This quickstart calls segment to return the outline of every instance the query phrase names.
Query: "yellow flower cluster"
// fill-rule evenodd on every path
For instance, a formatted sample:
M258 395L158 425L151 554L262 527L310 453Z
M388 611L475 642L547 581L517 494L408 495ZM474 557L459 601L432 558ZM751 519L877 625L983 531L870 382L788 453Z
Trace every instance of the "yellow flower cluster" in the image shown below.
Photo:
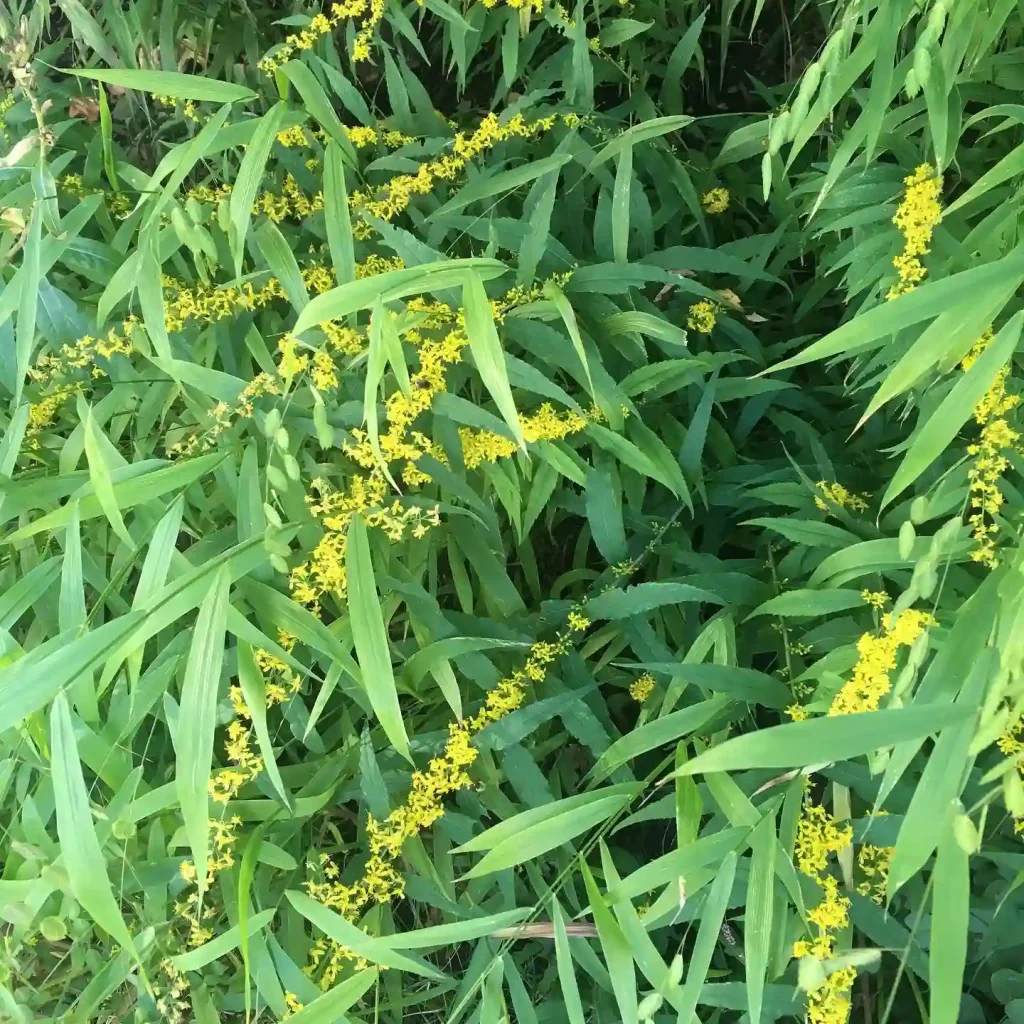
M549 403L544 403L535 413L521 416L520 420L525 440L530 443L559 440L584 430L589 420L575 411L556 412ZM512 456L517 449L516 441L489 431L462 427L459 432L465 467L472 470L485 463L490 463Z
M343 131L354 147L358 149L381 143L392 150L416 142L415 138L393 129L384 129L378 130L365 126L342 126ZM300 124L278 132L276 138L279 143L287 148L310 146L310 136L324 143L329 137L326 132L315 128L308 131Z
M701 300L689 307L687 319L687 325L688 329L707 335L711 334L717 322L718 308L711 300Z
M904 246L900 254L894 258L893 263L899 278L889 289L886 298L890 300L913 291L927 274L920 257L928 253L934 229L941 219L941 207L939 201L942 188L942 179L930 164L922 164L910 175L905 178L905 194L892 220L904 237Z
M996 742L999 749L1006 756L1015 758L1016 769L1022 780L1024 780L1024 716L1020 716L999 738ZM1014 824L1015 832L1020 833L1024 832L1024 818L1015 818Z
M523 9L531 10L537 14L543 13L544 5L544 0L504 0L507 6L516 10ZM481 0L484 7L488 9L492 9L499 5L500 0Z
M407 209L414 196L427 194L433 189L437 180L452 180L465 169L469 161L500 143L513 138L533 139L550 130L558 123L575 128L581 121L576 114L549 115L530 122L520 114L515 114L502 124L494 113L487 115L472 133L458 132L453 140L451 152L437 159L421 164L415 174L400 174L373 190L372 194L360 191L354 192L349 200L353 212L364 211L380 219L390 221Z
M332 4L330 16L320 13L312 18L309 25L302 31L288 36L272 54L265 55L258 63L259 69L270 76L297 53L312 49L320 39L327 35L343 21L352 18L362 18L353 46L353 60L357 62L369 59L370 53L369 45L384 12L385 0L343 0Z
M870 897L875 903L882 905L885 900L889 870L895 847L881 847L870 844L863 844L858 852L857 863L863 878L857 885L857 891L861 895Z
M212 904L201 906L196 867L192 860L184 860L180 866L180 875L189 887L175 905L175 913L189 925L187 941L192 946L202 945L214 936L210 924L217 915L217 908ZM235 862L233 850L241 820L237 815L227 820L211 818L209 822L212 842L212 854L207 861L204 888L209 892L216 874L233 866Z
M864 633L857 642L858 659L851 678L834 697L828 712L832 716L877 710L882 700L891 690L890 672L896 667L896 656L902 646L910 647L927 627L935 624L935 619L930 613L908 608L894 618L892 613L884 617L882 634Z
M405 331L404 338L417 349L419 369L411 375L409 393L399 390L388 396L385 405L387 428L378 438L379 455L363 430L352 430L355 443L345 445L344 452L365 472L355 474L345 489L335 490L322 480L312 482L318 496L306 498L311 512L322 524L325 532L307 560L292 570L289 581L293 598L316 610L324 593L342 594L346 588L345 563L348 527L354 514L365 514L370 525L382 526L392 540L400 540L411 523L415 537L437 522L436 516L411 518L397 503L388 508L386 500L390 485L386 464L401 463L403 481L410 486L420 486L431 479L416 463L427 454L444 462L444 453L429 437L412 428L419 415L429 409L435 396L446 390L448 370L459 362L469 341L465 328L464 311L416 297L407 302L406 310L421 317L418 327ZM517 287L491 303L494 318L500 322L511 307L540 298L544 286L528 288Z
M880 591L872 591L865 589L861 591L861 597L864 602L876 610L882 610L887 604L889 599L887 593Z
M60 190L72 197L83 198L88 195L99 194L105 195L107 208L111 214L119 219L125 219L132 210L132 203L128 195L122 192L116 192L110 193L100 188L87 187L79 174L69 173L62 176L58 183Z
M724 213L729 207L731 198L729 190L721 187L717 187L706 192L701 197L701 204L704 211L710 215L718 215Z
M310 895L354 923L366 904L386 902L404 896L405 882L395 865L406 842L427 829L445 813L444 798L471 785L469 770L479 755L471 737L518 709L526 699L529 685L542 682L556 659L570 650L578 634L590 624L578 610L552 642L538 642L532 646L523 667L506 676L487 692L482 708L474 715L449 725L449 735L441 755L430 760L426 770L413 772L409 794L403 804L390 812L382 822L368 817L367 830L370 853L361 878L351 885L341 884L337 865L322 857L323 880L306 883ZM319 938L311 951L308 971L312 973L323 967L319 981L324 990L332 986L347 962L360 960L352 951L331 939Z
M172 444L167 448L168 454L178 457L190 457L196 454L209 451L216 447L225 432L240 419L251 417L254 412L254 401L265 394L281 395L281 391L275 378L266 373L260 373L244 387L236 403L232 406L225 402L218 402L211 412L212 421L186 439Z
M38 402L30 404L26 434L26 440L27 448L31 451L36 451L40 448L39 436L43 429L49 426L65 403L72 395L81 390L81 384L67 384L46 395Z
M972 511L969 520L975 547L971 554L973 560L992 568L1000 564L995 545L999 529L995 521L1005 501L998 482L1010 464L1004 452L1014 447L1021 435L1009 425L1006 416L1020 403L1020 395L1008 395L1006 386L1010 367L1005 365L998 373L988 391L974 409L974 419L981 428L979 438L966 449L973 460L968 475ZM966 373L992 340L991 327L982 335L962 362L961 367Z
M30 379L44 387L50 384L58 377L76 369L88 369L92 378L101 378L107 374L97 362L98 358L108 359L118 354L130 355L133 350L132 334L140 323L133 314L121 323L121 330L111 328L105 336L95 337L88 335L78 339L71 345L64 344L58 353L42 355L28 371Z
M189 1000L189 985L183 973L176 968L170 960L164 959L160 965L160 973L166 976L166 981L158 980L153 983L153 994L161 1021L165 1024L182 1024L189 1019L192 1009Z
M653 676L649 672L644 672L633 681L629 688L629 695L636 702L640 704L645 703L655 689L655 681Z
M256 778L264 768L263 759L253 751L251 730L245 723L252 719L241 689L235 684L228 691L236 717L229 723L227 740L225 744L225 755L229 765L212 776L207 784L210 798L221 803L226 803L235 797L242 786ZM258 666L269 680L265 682L265 702L268 709L284 702L297 693L301 685L301 679L286 662L262 648L253 653ZM297 638L279 629L278 644L289 653L294 649Z
M0 136L1 134L6 145L10 141L7 124L5 118L6 114L11 110L15 103L15 98L13 93L7 93L0 102Z
M842 826L821 806L807 801L798 825L796 852L797 864L802 873L814 879L822 890L822 900L807 913L807 921L817 929L811 940L802 939L794 942L793 953L795 958L811 957L819 961L829 961L836 955L835 942L837 933L848 927L850 900L839 893L837 880L827 873L829 854L838 854L852 842L852 828L849 824ZM851 966L831 971L820 985L808 992L807 1017L809 1024L846 1024L850 1008L850 992L857 973Z
M837 482L818 481L817 486L820 493L815 496L815 506L824 512L831 512L831 507L829 502L841 508L856 512L866 511L868 504L866 496L855 494Z
M290 217L300 220L324 208L324 199L322 191L310 196L304 193L291 173L286 173L279 193L268 189L259 194L254 201L251 212L255 215L263 214L276 224ZM230 198L233 190L231 183L212 186L203 184L195 187L186 192L186 198L202 203L217 204Z

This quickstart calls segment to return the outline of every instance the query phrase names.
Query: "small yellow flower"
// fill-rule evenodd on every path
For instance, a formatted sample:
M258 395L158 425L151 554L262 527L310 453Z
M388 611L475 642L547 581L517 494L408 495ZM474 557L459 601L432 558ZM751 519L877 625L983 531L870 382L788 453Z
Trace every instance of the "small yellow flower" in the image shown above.
M799 704L795 703L786 708L785 712L794 722L807 720L809 717L807 710Z
M726 188L717 187L705 193L701 197L701 204L706 213L710 215L718 215L725 212L729 208L730 202L730 193Z
M818 481L817 486L820 494L815 497L815 504L820 510L828 512L832 511L829 502L842 508L857 512L867 511L868 503L866 497L852 492L837 482Z
M877 710L883 699L891 689L890 674L895 669L898 650L904 646L911 646L926 628L936 622L931 614L913 609L907 609L894 618L891 613L883 617L882 634L864 633L857 642L858 659L851 678L833 699L828 712L830 716Z
M629 693L632 699L638 703L642 704L649 698L655 688L655 681L653 676L649 673L645 672L636 678L629 687Z
M710 334L716 325L718 312L716 305L709 300L701 300L689 307L687 319L687 328L703 334Z
M887 594L881 591L875 592L864 588L861 592L861 598L865 603L874 608L880 610L884 608L887 604L889 599Z
M568 622L570 629L576 632L582 632L589 628L591 624L590 620L578 611L573 610L569 613Z

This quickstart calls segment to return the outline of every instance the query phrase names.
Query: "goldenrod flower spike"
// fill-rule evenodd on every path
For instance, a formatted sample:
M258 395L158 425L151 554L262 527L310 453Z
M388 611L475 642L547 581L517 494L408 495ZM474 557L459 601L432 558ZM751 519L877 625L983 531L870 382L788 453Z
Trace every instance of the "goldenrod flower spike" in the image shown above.
M425 771L414 771L406 800L379 823L370 815L366 824L369 852L362 876L352 884L340 883L338 867L323 855L319 866L322 880L306 883L310 895L354 923L368 903L384 903L404 895L405 882L395 865L406 842L423 832L445 814L444 798L471 785L469 770L479 753L470 740L480 731L510 714L524 703L530 683L542 682L554 661L573 647L574 642L591 624L579 608L570 613L567 625L552 641L534 643L522 668L505 677L487 692L482 708L474 716L448 724L449 737L440 755L431 759ZM307 974L322 970L319 982L324 989L332 987L346 963L364 964L362 960L348 948L332 940L320 938L311 951Z
M941 207L939 201L942 188L942 179L930 164L922 164L909 176L904 179L906 188L904 196L893 218L893 222L904 236L905 242L901 253L894 258L893 263L898 275L898 281L889 288L886 298L890 300L913 291L926 275L926 270L921 261L920 257L930 252L930 244L934 229L941 219Z

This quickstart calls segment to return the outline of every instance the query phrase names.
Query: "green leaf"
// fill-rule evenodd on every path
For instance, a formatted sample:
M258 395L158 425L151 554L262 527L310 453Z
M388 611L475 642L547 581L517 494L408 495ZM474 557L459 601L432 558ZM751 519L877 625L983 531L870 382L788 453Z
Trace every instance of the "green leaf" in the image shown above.
M417 958L410 958L396 952L393 943L394 937L384 938L372 937L333 911L300 891L290 890L284 893L295 910L328 936L370 962L389 968L437 980L443 979L444 975L425 962Z
M79 402L80 415L84 409L85 443L85 451L89 468L89 475L98 502L115 533L129 546L135 546L124 522L114 489L107 461L107 451L113 447L95 422L92 408ZM79 509L77 503L74 512L76 518L79 514Z
M368 968L358 972L317 997L287 1018L291 1024L337 1024L345 1019L342 1015L357 1002L378 980L379 974L375 968Z
M750 619L762 615L774 615L782 617L815 617L834 614L846 610L866 607L860 591L848 590L827 590L799 589L786 592L768 600L753 610L746 618Z
M512 169L499 172L489 176L480 176L466 185L451 199L429 215L427 221L440 221L452 214L456 213L472 203L503 193L511 191L537 178L557 170L572 159L572 153L557 153L552 155Z
M693 950L690 957L681 999L682 1007L679 1011L679 1019L683 1021L690 1020L700 999L718 940L735 877L738 857L735 851L731 851L725 857L705 901Z
M638 1007L635 970L630 946L617 921L609 910L585 860L581 857L579 862L599 939L611 981L622 1024L638 1024Z
M332 141L327 144L324 159L324 207L328 244L336 280L342 285L355 281L355 262L352 229L345 178L344 165L341 147Z
M287 109L284 103L278 102L259 121L251 140L245 150L229 200L229 210L233 233L229 236L235 276L241 276L245 248L244 244L251 218L253 205L263 179L265 168L282 121Z
M226 567L221 567L202 603L193 629L192 640L182 688L176 742L175 789L188 841L192 851L201 896L205 887L209 837L208 786L212 768L217 698L223 662L230 577Z
M699 754L680 770L687 774L744 770L754 768L789 768L848 760L907 740L935 733L968 717L967 710L956 707L926 707L874 711L788 723L738 736Z
M395 749L407 760L411 762L408 739L397 694L387 634L377 590L369 543L363 518L356 514L349 525L346 552L347 593L353 639L365 689L377 718Z
M625 560L628 553L622 510L621 488L616 487L611 472L599 469L592 469L587 473L585 487L585 509L594 543L607 564L613 565Z
M301 272L291 246L277 226L271 220L264 220L253 234L259 249L274 275L280 283L291 305L301 315L310 300Z
M291 81L302 98L304 107L315 120L317 120L337 145L349 164L355 166L357 162L351 143L326 94L310 68L300 61L293 59L284 64L279 72Z
M566 1017L568 1024L586 1024L586 1018L583 1008L566 930L564 916L556 896L552 894L551 901L555 938L556 965Z
M25 379L30 365L35 338L39 287L41 278L40 256L42 221L42 204L37 200L32 207L26 236L24 256L20 277L23 290L19 301L15 343L16 369L14 401L16 405L20 403Z
M75 734L67 701L63 693L57 693L50 715L51 777L59 843L72 894L97 924L138 959L132 939L113 894L107 872L106 861L97 837L79 757Z
M882 508L886 506L930 468L954 439L965 422L970 419L976 406L989 389L996 376L1011 357L1017 346L1024 321L1024 311L1015 314L988 345L968 371L960 375L945 398L916 432L910 447L888 485L882 500Z
M313 298L299 316L293 329L297 335L318 324L344 317L359 310L372 308L379 297L385 303L411 295L444 290L464 283L468 271L475 271L483 281L505 273L505 266L494 259L470 258L423 264L349 282Z
M238 948L243 938L242 925L238 924L228 929L209 941L186 952L169 958L172 964L180 971L196 971ZM245 935L246 939L261 931L274 919L277 911L273 908L268 908L249 919L245 925Z
M766 976L773 933L774 905L774 884L776 852L779 846L775 830L775 813L768 813L751 832L752 861L748 880L744 924L744 950L746 962L746 984L748 1000L748 1013L751 1024L760 1024Z
M592 172L603 163L616 156L625 149L630 148L642 142L679 130L694 121L693 117L686 115L672 115L650 119L633 126L617 135L595 155L588 166L587 171Z
M498 913L400 933L389 937L389 944L398 949L412 949L433 948L454 945L491 934L500 930L516 931L512 927L531 915L530 908L519 908Z
M929 962L929 1019L932 1024L955 1024L959 1020L970 930L971 885L969 855L958 842L955 833L955 819L964 810L956 800L947 810L932 877L933 886Z
M493 844L483 858L464 875L464 879L476 878L518 865L570 842L573 838L605 821L622 808L629 799L629 795L621 793L605 795L598 790L599 798L567 808L563 806L570 798L545 808L550 813L542 820L529 823L525 820L532 812L523 812L503 824L508 826L512 823L521 822L516 834ZM481 842L493 829L474 839Z
M267 723L265 682L254 656L252 647L247 643L239 642L237 649L238 675L240 688L252 722L258 745L268 777L286 807L292 807L292 801L281 777Z
M927 281L913 291L893 301L883 303L851 319L799 353L762 372L775 372L819 360L841 356L848 357L883 343L885 339L902 329L933 318L958 303L972 301L980 290L992 288L1016 289L1024 279L1024 254L1015 252L999 260L969 269L935 281Z
M643 614L664 606L695 602L717 604L725 603L718 596L708 591L687 584L668 582L648 582L622 589L611 590L592 599L586 605L586 613L590 618L615 620Z
M647 752L674 742L680 738L692 735L727 708L731 701L719 697L698 703L639 726L612 743L601 755L593 769L594 776L599 779L611 774L625 763Z
M82 69L68 68L66 73L123 88L140 90L156 95L165 95L177 98L220 103L244 102L258 98L257 94L244 86L218 81L207 76L192 75L168 71L125 69Z
M589 393L594 395L594 386L588 358L572 305L559 285L554 280L547 280L543 286L543 295L554 304L568 332L575 351L582 365L585 374Z
M631 144L622 149L617 156L611 213L612 245L614 262L624 264L628 262L628 246L630 226L630 204L633 176L633 152Z
M543 824L554 818L571 814L596 802L601 802L614 798L623 802L637 793L637 784L623 784L579 794L524 811L493 826L456 848L455 853L464 853L490 850L514 840L524 829Z
M513 396L504 359L504 354L494 321L491 306L480 277L471 271L466 276L463 286L463 295L466 329L474 362L481 379L518 444L525 451L526 443Z

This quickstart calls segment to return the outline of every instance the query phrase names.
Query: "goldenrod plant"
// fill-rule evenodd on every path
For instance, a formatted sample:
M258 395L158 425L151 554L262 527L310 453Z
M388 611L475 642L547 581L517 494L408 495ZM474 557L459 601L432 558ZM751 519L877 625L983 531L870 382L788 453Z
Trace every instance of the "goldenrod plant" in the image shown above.
M0 2L0 1024L363 1022L713 1024L1020 1021L1024 1004L1024 579L1020 390L1023 10L1006 0L844 0L798 4L517 0L174 3L170 0Z

